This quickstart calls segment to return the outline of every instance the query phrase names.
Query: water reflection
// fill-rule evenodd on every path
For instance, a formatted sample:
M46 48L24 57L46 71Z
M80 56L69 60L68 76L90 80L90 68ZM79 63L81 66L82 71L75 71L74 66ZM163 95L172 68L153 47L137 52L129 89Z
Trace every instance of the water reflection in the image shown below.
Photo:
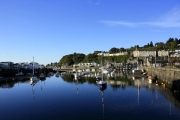
M27 83L34 84L40 81L44 81L47 79L45 78L39 79L38 81L34 82L30 81L30 79L28 78L17 78L19 79L14 79L0 82L0 88L13 88L15 84L19 84L18 85L22 83Z
M133 86L133 87L137 88L137 94L138 98L137 99L139 105L140 97L140 91L141 87L144 87L150 90L151 92L151 105L153 105L153 98L155 90L156 92L156 100L157 98L157 92L159 92L163 95L174 104L180 108L180 94L177 93L175 94L170 90L161 86L157 86L157 84L149 83L147 78L145 77L136 77L121 73L114 74L114 77L112 77L104 76L107 78L106 81L109 86L111 86L114 90L119 89L119 88L124 89L129 86ZM95 76L94 75L90 75L93 77L87 77L79 78L76 82L80 83L81 84L87 83L97 85ZM62 77L64 81L72 83L75 82L73 79L74 76L72 75L66 74Z
M79 100L79 96L78 85L78 80L76 80L76 92Z
M101 92L102 96L102 115L103 113L102 119L104 120L105 116L104 118L104 92L107 88L107 86L98 86L98 88Z
M37 83L34 82L32 83L30 83L32 87L33 99L35 102L35 94L34 85Z
M13 88L15 84L24 83L28 83L29 81L29 79L20 78L18 79L14 79L1 82L0 83L0 88Z
M167 114L180 118L177 113L179 112L180 106L179 94L174 94L169 90L161 86L157 86L156 84L149 84L146 77L136 77L119 73L118 73L113 76L107 76L107 87L99 87L96 82L96 78L92 76L91 77L87 76L74 80L73 75L67 74L63 74L63 76L56 77L55 75L48 78L44 80L40 80L35 83L30 83L29 79L21 81L14 81L7 83L0 83L0 88L2 92L0 92L2 96L0 100L2 101L6 101L6 106L0 103L2 109L0 111L5 119L6 108L12 108L11 113L13 110L17 110L16 115L20 114L17 109L21 109L20 111L24 114L28 116L29 111L33 111L31 115L41 118L53 119L52 116L63 119L83 119L88 117L92 119L91 116L95 116L98 119L122 119L129 118L134 119L136 116L138 120L146 115L152 118L156 118L157 115L160 120L160 116L170 118ZM7 100L17 98L19 99L12 102ZM12 86L9 91L4 86ZM25 108L30 109L28 112ZM42 85L46 82L46 86ZM19 84L17 88L15 84ZM29 83L27 84L22 84L19 83ZM5 96L4 93L9 93ZM28 107L22 107L23 105ZM79 90L81 90L80 95ZM34 101L36 103L34 106Z

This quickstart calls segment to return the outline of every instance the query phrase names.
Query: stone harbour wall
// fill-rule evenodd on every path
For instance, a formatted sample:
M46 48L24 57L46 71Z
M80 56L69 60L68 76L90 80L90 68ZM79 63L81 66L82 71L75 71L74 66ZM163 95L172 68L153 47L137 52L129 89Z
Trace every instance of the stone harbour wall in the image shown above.
M163 68L151 67L144 67L143 69L149 74L151 74L155 76L157 76L157 80L159 80L163 82L167 85L167 87L171 88L175 88L173 87L180 89L180 69Z

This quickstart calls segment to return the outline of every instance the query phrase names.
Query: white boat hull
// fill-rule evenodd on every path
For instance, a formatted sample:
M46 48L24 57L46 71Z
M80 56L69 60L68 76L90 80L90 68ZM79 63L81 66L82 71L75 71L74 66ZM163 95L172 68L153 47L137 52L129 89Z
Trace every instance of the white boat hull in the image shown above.
M34 76L29 79L32 81L36 81L40 80L36 77Z

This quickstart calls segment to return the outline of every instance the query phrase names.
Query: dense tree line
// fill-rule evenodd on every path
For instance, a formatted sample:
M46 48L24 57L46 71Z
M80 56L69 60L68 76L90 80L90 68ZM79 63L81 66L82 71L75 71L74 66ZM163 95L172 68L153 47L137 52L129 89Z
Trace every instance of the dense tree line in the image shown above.
M109 52L110 54L122 52L126 51L126 49L122 47L120 48L116 48L114 47L110 49Z
M123 62L123 63L127 61L127 60L130 56L129 55L115 56L104 56L102 59L102 56L101 55L97 55L99 52L94 51L96 52L92 53L91 53L87 55L81 54L72 54L63 56L61 60L59 62L60 67L62 65L72 65L78 63L84 63L91 62L95 62L100 64L103 59L103 62L103 63L108 62Z
M132 51L137 49L141 51L152 51L157 50L155 51L162 50L166 50L173 51L177 49L180 49L180 39L176 38L169 38L165 43L163 42L158 42L153 45L153 44L152 40L151 42L147 44L142 47L139 47L139 45L135 45L135 46L128 49L126 49Z
M73 53L75 54L71 54L63 56L61 60L59 61L59 65L71 65L82 62L86 56L85 54L79 53Z
M111 54L122 52L126 52L125 51L129 53L132 51L136 50L145 51L150 51L167 50L173 50L180 49L180 39L176 38L169 38L165 43L163 42L158 42L154 44L153 43L152 41L151 41L142 47L138 46L140 45L135 45L135 46L130 48L126 48L126 49L122 47L118 48L114 47L107 51L108 52ZM102 52L102 51L94 51L94 53L90 53L87 55L80 53L76 53L63 56L58 63L56 63L58 62L49 64L48 65L53 66L60 65L58 66L65 65L72 65L76 63L87 62L93 62L100 63L101 59L102 59L101 56L97 55L97 54ZM129 57L133 57L129 55L124 55L122 56L112 56L104 57L104 61L105 60L109 62L126 62Z

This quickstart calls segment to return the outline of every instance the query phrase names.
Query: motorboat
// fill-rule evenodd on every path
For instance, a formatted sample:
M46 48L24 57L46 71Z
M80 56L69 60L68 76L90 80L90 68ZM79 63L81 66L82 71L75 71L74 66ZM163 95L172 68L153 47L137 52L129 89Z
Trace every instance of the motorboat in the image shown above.
M32 83L32 84L37 82L38 81L40 80L35 76L31 76L33 77L30 77L30 83Z
M46 78L45 74L41 73L39 76L40 79L45 79Z
M25 74L21 72L20 72L19 72L15 75L17 76L21 76Z
M107 75L110 77L114 77L115 73L114 71L111 72Z
M101 70L103 74L110 74L111 72L112 71L104 68L101 69L103 70Z
M132 69L132 74L135 75L142 75L142 70L138 68L134 68L136 69Z
M91 73L89 71L85 71L84 73L83 71L83 75L89 75Z

